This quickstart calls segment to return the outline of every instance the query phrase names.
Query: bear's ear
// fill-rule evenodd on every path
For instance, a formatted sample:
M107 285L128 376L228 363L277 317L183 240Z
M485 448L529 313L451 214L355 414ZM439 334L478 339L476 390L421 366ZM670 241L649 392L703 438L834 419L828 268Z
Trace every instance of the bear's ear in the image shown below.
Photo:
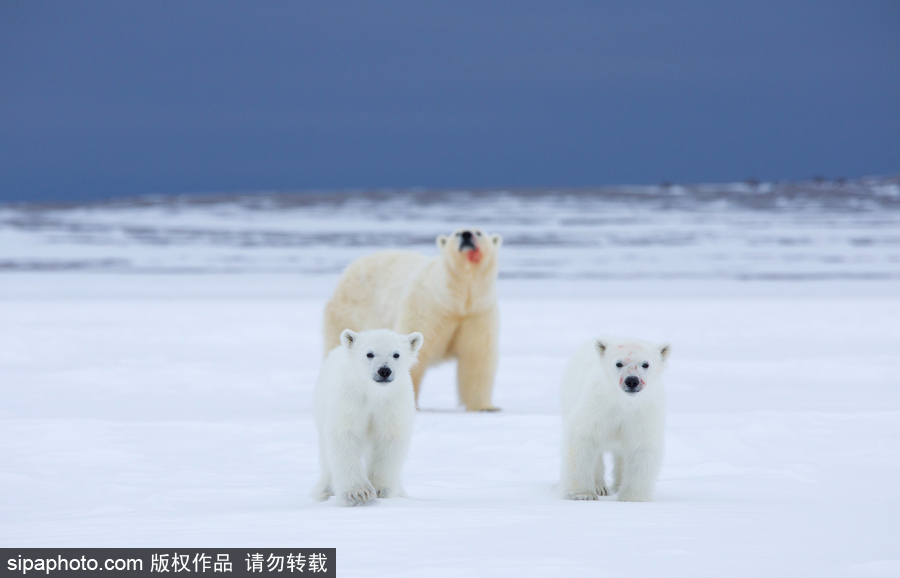
M448 237L444 235L440 235L436 238L436 242L438 249L443 249L446 244L448 240Z
M423 344L424 339L422 334L418 332L414 332L406 336L408 342L410 347L411 352L414 354L418 352Z
M494 245L498 248L499 248L502 242L502 238L500 234L494 234L490 236L490 237Z
M357 333L349 329L345 329L340 336L341 344L348 349L351 348L357 339Z
M603 357L607 348L607 345L602 341L597 340L596 344L595 344L598 350L600 356Z
M671 350L671 346L667 341L659 346L660 353L663 360L666 360Z

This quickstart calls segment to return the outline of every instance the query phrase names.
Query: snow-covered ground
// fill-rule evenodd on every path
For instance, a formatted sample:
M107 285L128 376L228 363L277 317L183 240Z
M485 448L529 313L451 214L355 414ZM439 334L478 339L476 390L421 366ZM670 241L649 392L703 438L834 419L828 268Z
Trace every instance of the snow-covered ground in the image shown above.
M882 182L850 195L787 194L763 185L725 191L642 189L605 195L446 195L424 203L424 194L303 201L276 196L57 208L0 208L0 378L0 546L81 546L336 547L341 576L624 576L900 576L900 241L900 186ZM404 480L410 499L381 500L369 508L342 508L313 502L307 495L318 474L310 392L321 361L320 315L337 273L348 260L380 248L402 246L433 253L432 237L461 223L478 223L505 236L501 268L501 359L496 388L497 414L467 414L456 409L452 364L428 372ZM654 503L568 502L553 493L559 465L558 379L577 343L600 332L673 342L666 382L668 397L667 454Z

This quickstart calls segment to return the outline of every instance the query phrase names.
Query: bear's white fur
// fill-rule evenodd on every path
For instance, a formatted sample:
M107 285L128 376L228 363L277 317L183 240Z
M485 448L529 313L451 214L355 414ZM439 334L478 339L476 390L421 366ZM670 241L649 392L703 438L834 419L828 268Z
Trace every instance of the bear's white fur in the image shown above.
M431 258L410 251L383 251L364 257L350 264L343 273L332 297L326 306L324 318L324 340L326 351L337 345L340 332L347 327L357 330L388 328L403 333L418 331L424 335L425 344L419 354L419 363L411 372L417 397L426 367L451 358L457 359L457 388L460 401L467 410L496 410L492 403L492 393L498 358L498 309L495 288L501 235L489 235L478 229L459 229L449 236L437 236L439 256Z
M657 345L646 341L626 339L600 338L582 344L566 367L561 387L561 407L563 422L563 440L561 486L565 498L579 500L594 500L609 493L605 481L604 453L611 452L613 457L613 492L617 492L619 501L650 501L662 463L664 446L665 400L660 375L670 351L669 344Z
M384 498L405 495L400 479L400 472L408 451L415 412L414 394L409 372L423 343L423 336L419 333L403 335L384 329L356 333L348 329L340 334L341 344L329 353L325 360L315 387L314 410L318 432L321 476L313 491L313 497L322 501L335 494L342 505L361 505L377 497Z

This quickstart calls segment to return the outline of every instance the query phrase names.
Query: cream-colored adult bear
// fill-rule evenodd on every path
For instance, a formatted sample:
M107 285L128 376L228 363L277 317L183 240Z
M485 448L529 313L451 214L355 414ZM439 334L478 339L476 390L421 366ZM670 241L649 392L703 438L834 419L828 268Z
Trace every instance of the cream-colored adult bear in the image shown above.
M419 362L411 372L417 400L424 373L427 367L451 358L457 359L457 383L459 399L468 411L494 411L498 409L492 405L492 392L498 358L498 309L495 289L501 235L489 235L478 229L458 229L449 236L439 235L436 241L441 254L433 259L410 251L383 251L362 258L350 264L343 273L332 297L325 307L324 324L324 343L326 352L339 345L341 331L349 327L356 331L385 328L404 334L419 332L424 335L424 344L418 355Z

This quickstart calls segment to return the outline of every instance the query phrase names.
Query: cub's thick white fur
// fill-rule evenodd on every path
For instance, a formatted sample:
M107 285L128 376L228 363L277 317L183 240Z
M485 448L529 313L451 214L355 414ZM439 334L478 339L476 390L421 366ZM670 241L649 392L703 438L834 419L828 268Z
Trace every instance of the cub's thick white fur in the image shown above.
M419 355L420 362L411 372L417 398L425 368L451 358L457 359L457 388L460 401L467 410L496 410L492 403L492 393L498 358L498 311L495 287L498 265L497 258L501 242L500 235L489 235L475 228L457 230L449 236L439 235L436 242L441 254L433 258L409 251L383 251L364 257L350 264L344 272L331 299L326 306L324 318L324 342L327 351L336 346L341 331L347 327L357 330L388 328L403 333L418 331L424 335L425 343Z
M669 344L657 345L646 341L605 338L600 338L582 344L565 369L561 392L561 406L563 422L563 439L561 488L566 498L578 500L594 500L609 493L605 481L604 453L611 452L613 457L613 492L618 492L619 501L650 501L662 462L664 446L665 402L660 375L670 350Z
M385 498L405 495L399 476L409 448L415 411L413 388L409 372L423 343L423 336L419 333L403 335L384 329L357 333L348 329L340 334L341 344L329 353L325 360L315 387L314 410L318 432L321 476L313 491L313 497L322 501L335 494L342 505L361 505L376 497Z

